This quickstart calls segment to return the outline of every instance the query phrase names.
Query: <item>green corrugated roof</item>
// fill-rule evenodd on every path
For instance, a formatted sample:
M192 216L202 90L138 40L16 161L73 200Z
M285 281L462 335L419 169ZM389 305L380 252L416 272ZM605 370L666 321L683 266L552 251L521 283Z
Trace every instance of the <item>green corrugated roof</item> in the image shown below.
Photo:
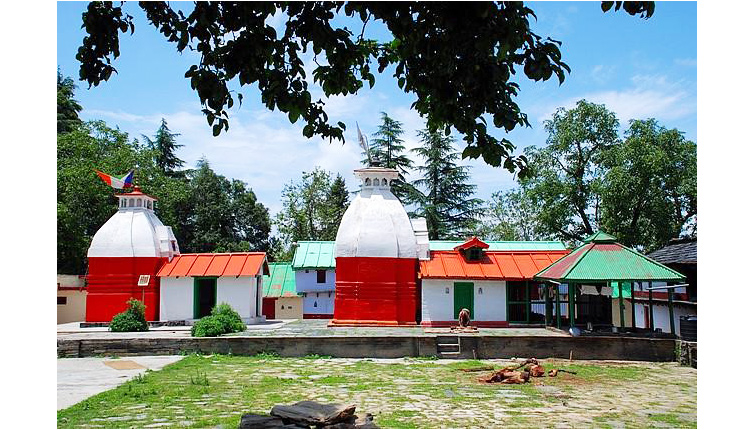
M654 280L663 281L676 281L685 279L683 275L647 257L616 242L615 238L599 231L586 239L584 244L535 275L536 278L549 279L566 282L587 281L650 281Z
M542 250L563 250L567 249L563 242L557 241L490 241L482 240L489 245L488 251L510 251L525 250L529 251ZM430 240L429 245L431 251L447 251L452 250L457 246L462 244L466 241L464 241Z
M269 262L270 276L263 276L263 297L267 297L296 296L296 291L295 276L290 262Z
M317 268L335 268L335 241L300 241L296 248L292 265L294 270L310 269Z

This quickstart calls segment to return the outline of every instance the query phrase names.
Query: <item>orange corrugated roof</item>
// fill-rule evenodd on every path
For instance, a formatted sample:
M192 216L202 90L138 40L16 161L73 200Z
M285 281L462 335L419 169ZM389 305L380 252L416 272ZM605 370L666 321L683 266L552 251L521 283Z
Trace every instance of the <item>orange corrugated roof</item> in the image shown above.
M546 251L484 251L481 261L467 261L462 254L456 251L431 251L429 260L420 261L420 278L448 278L518 280L531 279L536 273L568 253L568 250L550 250Z
M263 274L269 274L265 252L251 252L249 253L218 253L184 254L177 255L160 269L157 276L161 277L212 276L222 277L255 276L262 268Z

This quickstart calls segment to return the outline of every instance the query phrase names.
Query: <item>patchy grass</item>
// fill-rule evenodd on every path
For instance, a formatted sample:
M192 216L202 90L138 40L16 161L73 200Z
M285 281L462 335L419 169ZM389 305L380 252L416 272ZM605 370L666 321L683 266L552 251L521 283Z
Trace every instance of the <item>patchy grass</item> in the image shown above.
M382 360L352 360L321 357L281 358L269 353L252 357L217 355L205 356L191 355L156 372L151 372L58 412L58 428L138 428L162 426L169 428L236 428L243 413L268 413L273 405L308 400L357 404L357 413L372 413L378 425L384 428L455 428L628 427L696 427L696 370L669 363L638 363L626 364L545 360L545 369L558 368L576 371L578 375L562 374L555 378L534 378L532 383L524 385L483 384L476 379L491 372L464 372L459 370L493 365L497 370L509 363L501 361L474 360L456 361L426 359Z

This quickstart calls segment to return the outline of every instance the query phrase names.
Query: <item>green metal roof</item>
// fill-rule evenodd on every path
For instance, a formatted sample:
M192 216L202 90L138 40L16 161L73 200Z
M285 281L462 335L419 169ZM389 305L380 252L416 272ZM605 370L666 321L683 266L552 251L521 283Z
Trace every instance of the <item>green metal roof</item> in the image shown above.
M543 270L536 274L534 278L558 280L563 282L590 281L679 281L685 279L683 275L643 255L616 242L615 237L599 232L587 238L584 244Z
M563 250L567 249L563 242L557 241L483 241L490 246L486 251L511 251L524 250L528 251L545 250ZM429 245L430 251L447 251L452 250L456 247L466 242L464 241L430 240Z
M317 268L324 269L335 268L335 241L299 241L295 251L292 265L294 270L311 269Z
M270 271L270 275L263 276L263 297L270 297L293 296L297 296L295 280L295 276L290 262L270 262L268 264Z

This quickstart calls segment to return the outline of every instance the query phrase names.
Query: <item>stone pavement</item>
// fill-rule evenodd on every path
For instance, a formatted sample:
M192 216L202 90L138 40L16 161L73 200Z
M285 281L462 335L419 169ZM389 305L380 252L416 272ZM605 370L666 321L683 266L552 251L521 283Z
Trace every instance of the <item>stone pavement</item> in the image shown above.
M227 336L258 337L296 337L329 336L338 337L361 336L391 337L396 336L421 336L426 335L435 336L444 334L444 329L440 328L406 327L327 327L328 320L271 320L260 324L248 325L246 331ZM117 338L161 338L190 337L190 326L151 327L149 332L111 333L106 327L79 328L77 323L58 325L58 339ZM535 336L539 337L570 336L566 333L542 328L480 328L476 334L488 336Z
M99 393L109 390L118 386L139 374L144 373L147 369L158 370L185 357L183 356L141 356L125 358L69 358L57 360L57 411L66 408Z

